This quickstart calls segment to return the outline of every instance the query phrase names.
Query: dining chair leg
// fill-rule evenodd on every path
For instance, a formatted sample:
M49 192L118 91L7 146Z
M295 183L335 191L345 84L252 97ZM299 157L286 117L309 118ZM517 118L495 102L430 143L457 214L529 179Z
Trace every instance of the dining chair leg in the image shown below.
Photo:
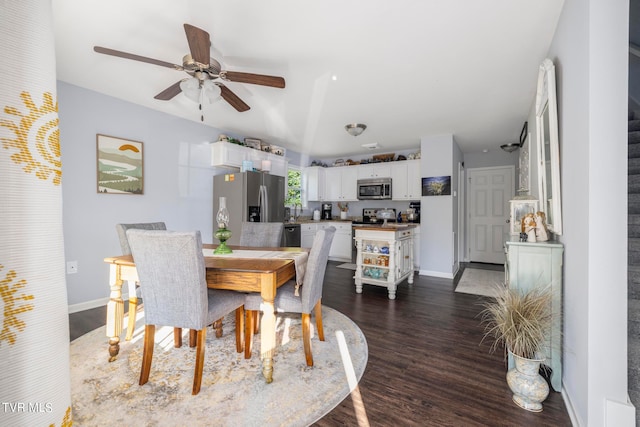
M221 318L213 322L213 329L215 330L215 334L216 338L218 338L222 337L223 333L223 318Z
M253 316L253 322L254 328L253 333L256 334L259 332L260 323L259 318L260 312L259 310L255 310Z
M155 329L155 325L146 325L144 335L143 354L141 372L139 380L139 385L143 385L147 383L149 377L151 364L153 355L154 343Z
M237 353L242 353L244 346L244 338L243 336L245 327L244 326L245 319L244 306L240 306L242 307L237 308L235 312L235 317L236 325L235 329L236 341L236 347Z
M174 347L176 348L180 348L182 345L182 328L174 327Z
M196 395L200 392L203 370L205 349L206 337L206 327L196 332L197 337L196 356L193 385L192 395Z
M245 322L244 357L246 359L250 359L252 351L253 332L254 326L253 327L254 321L254 312L256 311L250 310L245 310L245 316L246 320Z
M191 348L196 347L197 343L197 332L199 331L192 329L190 329L189 332L189 345Z
M318 334L318 336L320 341L324 341L324 334L322 318L322 307L321 300L319 300L315 306L314 311L315 309L316 327Z
M311 345L310 322L310 313L302 313L302 323L303 339L304 347L306 362L307 366L313 366L313 358L311 350Z

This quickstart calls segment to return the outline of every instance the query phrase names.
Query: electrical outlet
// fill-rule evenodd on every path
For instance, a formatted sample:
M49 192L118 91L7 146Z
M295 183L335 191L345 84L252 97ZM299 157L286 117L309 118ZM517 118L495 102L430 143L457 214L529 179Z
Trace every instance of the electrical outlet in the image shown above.
M67 263L67 274L74 274L78 272L78 262L76 261L70 261L68 262Z

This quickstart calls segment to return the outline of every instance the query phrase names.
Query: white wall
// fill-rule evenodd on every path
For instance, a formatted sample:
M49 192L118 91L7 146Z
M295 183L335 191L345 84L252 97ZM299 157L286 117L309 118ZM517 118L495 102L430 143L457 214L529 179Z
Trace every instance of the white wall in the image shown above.
M164 221L171 230L200 230L204 242L212 243L212 175L223 172L210 166L209 141L215 141L220 132L213 128L121 101L117 99L58 81L61 153L63 177L63 220L66 261L78 261L78 274L67 275L68 300L72 310L95 306L97 300L108 298L108 265L103 262L104 257L121 254L115 227L116 223ZM98 194L96 190L96 133L136 140L143 143L144 167L144 195Z
M564 369L563 384L570 409L578 425L634 425L634 421L626 418L634 409L625 406L627 395L627 274L627 195L626 98L627 94L628 0L566 0L549 55L556 65L560 134L562 202L564 234L560 239L565 244L564 295Z
M454 246L453 237L454 227L453 220L454 216L453 212L454 208L453 196L432 196L421 198L421 255L420 274L448 278L453 278L454 267ZM421 137L421 165L422 177L449 176L457 175L457 167L454 169L454 149L455 143L451 134Z

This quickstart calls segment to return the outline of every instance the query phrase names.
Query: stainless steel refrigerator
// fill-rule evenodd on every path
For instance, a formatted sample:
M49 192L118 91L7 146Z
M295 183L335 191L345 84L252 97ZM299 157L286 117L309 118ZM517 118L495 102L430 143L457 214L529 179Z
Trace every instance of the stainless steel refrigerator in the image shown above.
M217 230L216 215L219 208L219 197L226 197L226 204L230 219L228 227L233 234L226 244L239 244L241 225L242 221L265 222L284 222L285 177L258 172L242 172L214 176L213 195L213 231Z

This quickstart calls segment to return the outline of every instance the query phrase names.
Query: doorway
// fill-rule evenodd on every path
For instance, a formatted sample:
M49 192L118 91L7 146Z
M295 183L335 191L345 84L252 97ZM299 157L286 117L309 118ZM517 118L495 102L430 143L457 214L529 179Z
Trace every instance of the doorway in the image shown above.
M468 220L467 234L468 250L468 262L478 262L498 264L503 264L505 260L504 249L504 243L509 237L509 201L514 197L515 189L514 183L515 177L515 166L504 166L468 169L468 196L467 200Z

